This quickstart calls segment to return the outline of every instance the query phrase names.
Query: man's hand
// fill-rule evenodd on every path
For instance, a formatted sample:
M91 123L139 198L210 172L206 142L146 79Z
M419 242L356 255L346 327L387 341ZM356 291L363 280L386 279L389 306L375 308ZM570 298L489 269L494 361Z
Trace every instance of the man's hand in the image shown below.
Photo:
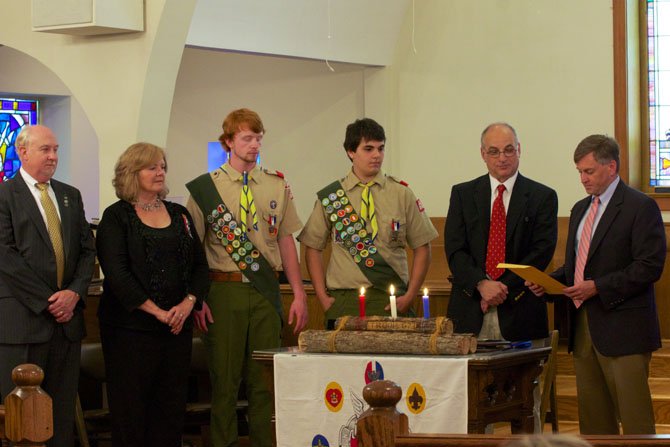
M524 284L533 294L539 297L544 295L545 294L545 290L543 286L533 283L529 281L525 281Z
M303 330L307 324L308 320L308 312L306 300L306 295L294 295L294 298L290 307L289 311L288 324L291 325L295 322L295 325L293 333L297 334Z
M402 314L406 313L409 309L412 303L413 297L406 294L396 298L396 304L397 312ZM385 310L390 311L390 302L385 308Z
M54 317L58 323L65 323L71 320L76 305L80 298L78 293L68 289L62 290L55 293L48 299L49 305L47 309Z
M478 290L482 299L489 306L487 307L501 305L507 297L508 289L506 285L501 282L486 279L479 282L476 289Z
M577 284L563 289L563 293L570 298L576 303L585 301L598 294L597 290L594 280L587 280Z
M208 331L208 323L210 324L215 323L210 309L207 303L203 301L202 309L199 311L195 310L193 313L195 324L198 329L206 334Z
M322 308L325 313L333 304L335 302L335 298L327 294L323 297L317 297Z

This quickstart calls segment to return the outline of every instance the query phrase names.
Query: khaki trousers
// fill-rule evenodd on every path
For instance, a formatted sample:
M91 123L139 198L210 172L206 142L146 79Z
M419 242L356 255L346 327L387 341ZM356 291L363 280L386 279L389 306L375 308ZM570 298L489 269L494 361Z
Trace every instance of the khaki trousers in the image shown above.
M619 421L624 434L655 434L655 423L651 397L648 384L649 364L652 353L647 353L610 357L602 355L593 345L588 326L586 309L582 306L577 313L574 351L573 356L576 375L580 431L581 434L620 434Z

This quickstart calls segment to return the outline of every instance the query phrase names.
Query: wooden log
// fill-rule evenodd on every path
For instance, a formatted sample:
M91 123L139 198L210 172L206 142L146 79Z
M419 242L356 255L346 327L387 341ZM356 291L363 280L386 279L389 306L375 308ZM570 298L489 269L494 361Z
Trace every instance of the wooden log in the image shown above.
M430 333L449 334L453 334L453 322L449 319L445 317L430 318L426 319L422 318L416 318L400 317L395 319L385 316L373 316L363 317L347 316L336 319L335 327L341 330L376 331L405 332Z
M300 349L306 352L370 353L381 354L448 354L465 355L476 351L476 338L469 334L456 334L446 335L404 332L347 331L306 330L301 332L298 340Z

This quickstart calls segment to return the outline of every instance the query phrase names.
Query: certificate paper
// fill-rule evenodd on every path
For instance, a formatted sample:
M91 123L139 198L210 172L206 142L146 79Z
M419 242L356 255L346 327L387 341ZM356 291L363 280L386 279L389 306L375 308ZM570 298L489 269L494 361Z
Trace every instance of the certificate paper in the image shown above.
M564 293L562 291L566 286L545 273L532 266L515 264L499 263L496 268L504 269L508 269L522 278L530 282L540 285L544 288L546 293L560 295Z

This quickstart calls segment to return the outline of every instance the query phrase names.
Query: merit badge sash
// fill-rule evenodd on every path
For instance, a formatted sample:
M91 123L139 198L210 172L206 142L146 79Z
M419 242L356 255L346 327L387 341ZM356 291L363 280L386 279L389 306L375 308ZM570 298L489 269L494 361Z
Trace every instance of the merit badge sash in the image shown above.
M317 195L335 231L337 239L342 241L343 246L349 253L356 264L373 286L383 291L387 290L390 284L394 285L398 291L398 295L405 294L407 286L397 273L383 258L374 244L371 235L366 231L364 221L353 208L340 182L336 181L317 192Z
M242 273L256 290L269 300L281 317L283 313L279 285L273 268L242 230L222 200L210 175L204 174L185 185L203 213L208 225Z

